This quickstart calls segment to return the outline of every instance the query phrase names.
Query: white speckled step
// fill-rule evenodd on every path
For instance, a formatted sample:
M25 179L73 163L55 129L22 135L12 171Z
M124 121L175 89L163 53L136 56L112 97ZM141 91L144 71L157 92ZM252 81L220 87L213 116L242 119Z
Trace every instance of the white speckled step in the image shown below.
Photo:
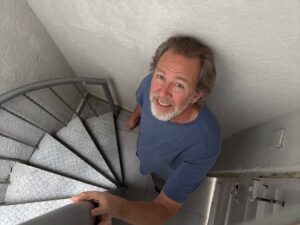
M4 205L0 206L0 225L13 225L18 224L24 222L33 218L49 212L56 209L72 203L71 199L69 198L67 199L63 199L46 201L29 203L13 205Z
M20 163L16 163L14 166L10 175L10 184L7 189L5 199L5 203L9 204L30 202L50 200L56 199L67 198L80 193L84 191L105 191L105 189L78 181L62 176L52 173L30 166Z
M38 147L28 162L32 165L35 165L43 169L48 170L64 175L70 176L89 183L96 184L102 186L108 187L113 189L116 188L115 184L107 179L87 163L56 140L50 135L46 134L39 144L39 149Z
M120 159L117 142L114 122L113 113L109 112L104 114L99 115L99 117L92 117L86 120L87 125L89 126L97 141L101 147L105 155L109 161L119 180L122 181L122 175L121 168Z
M84 127L82 123L78 117L77 117L67 124L69 125L65 127L60 130L57 134L58 137L65 142L81 155L87 159L88 161L101 170L105 174L113 180L114 180L113 174L112 173L104 160L99 152L99 151L90 137L88 133Z

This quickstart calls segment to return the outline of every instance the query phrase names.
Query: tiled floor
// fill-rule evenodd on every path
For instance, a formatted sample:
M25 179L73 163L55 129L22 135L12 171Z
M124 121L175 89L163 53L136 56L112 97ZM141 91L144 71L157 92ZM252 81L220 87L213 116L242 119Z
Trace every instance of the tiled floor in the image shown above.
M134 200L152 201L157 196L150 175L144 176L139 173L139 161L136 156L136 145L138 134L138 129L131 131L126 128L126 121L130 114L129 112L122 110L120 113L117 125L124 167L125 179L129 191L128 198ZM209 214L210 191L213 187L215 182L214 178L207 178L201 185L190 197L178 213L166 223L169 225L203 225L207 224L207 214ZM118 221L113 224L126 224Z

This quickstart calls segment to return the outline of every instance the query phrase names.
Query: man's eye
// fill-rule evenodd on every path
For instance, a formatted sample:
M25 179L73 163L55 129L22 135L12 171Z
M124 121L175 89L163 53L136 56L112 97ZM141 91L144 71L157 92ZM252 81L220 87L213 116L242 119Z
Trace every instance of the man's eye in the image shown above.
M164 76L159 74L157 76L158 79L164 80Z
M179 83L175 83L174 86L177 88L184 89L184 86L183 85Z

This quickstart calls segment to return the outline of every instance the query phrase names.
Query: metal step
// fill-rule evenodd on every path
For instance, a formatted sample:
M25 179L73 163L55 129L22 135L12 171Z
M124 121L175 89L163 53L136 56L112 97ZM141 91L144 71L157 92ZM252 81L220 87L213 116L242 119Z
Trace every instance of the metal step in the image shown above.
M114 176L113 175L99 151L91 138L85 128L81 121L77 116L71 121L69 122L67 126L61 129L57 134L57 136L71 148L78 154L84 158L88 163L94 166L111 180L115 182Z
M13 225L21 223L33 218L49 212L56 209L66 205L72 203L71 199L69 198L67 199L63 199L46 201L38 202L28 203L13 205L4 205L0 206L0 225Z
M40 168L71 177L78 179L85 182L111 188L113 189L117 187L114 184L99 173L92 167L79 157L61 144L50 135L46 134L39 144L39 148L33 154L29 161L29 164L36 166Z
M73 111L72 111L49 89L43 89L39 90L28 93L28 97L29 96L33 99L39 104L43 106L46 110L50 112L54 115L59 118L63 121L69 121L73 114ZM74 99L76 96L79 100L79 96L74 95ZM51 89L54 90L54 89L55 88ZM61 95L64 96L66 95Z
M92 117L86 120L86 122L88 126L91 130L97 142L101 147L105 156L108 160L110 163L112 168L116 175L118 179L118 180L122 182L122 175L120 157L118 149L114 120L113 113L109 112L109 113L102 114L97 117Z
M34 150L34 148L7 138L5 137L0 136L0 147L1 145L0 152L0 157L10 158L23 160L24 161L28 161Z
M0 182L6 182L8 181L11 170L15 164L17 162L10 160L6 160L0 159Z
M40 169L27 165L20 163L16 163L14 166L10 175L10 184L7 189L5 199L5 203L9 204L18 203L25 203L39 201L51 200L71 197L72 196L84 191L105 191L105 189L78 181L53 173Z
M35 127L27 122L26 122L21 119L17 117L20 116L20 115L5 108L0 108L0 130L3 131L9 136L16 138L16 139L25 141L33 145L36 145L42 137L43 137L44 133L41 129Z
M7 183L0 183L0 204L4 203L5 196L7 188L9 184Z
M34 123L39 125L40 127L47 128L48 131L56 131L60 129L64 124L60 122L51 116L49 114L39 107L25 97L23 96L19 96L5 103L4 104L4 108L5 107L19 115L23 117L28 119Z

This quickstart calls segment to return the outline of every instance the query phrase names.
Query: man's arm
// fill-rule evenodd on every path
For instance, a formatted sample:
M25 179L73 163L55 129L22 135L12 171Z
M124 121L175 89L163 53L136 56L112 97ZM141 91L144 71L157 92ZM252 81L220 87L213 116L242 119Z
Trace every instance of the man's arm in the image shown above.
M73 201L90 200L95 202L99 204L99 207L92 210L91 214L94 216L101 216L101 225L107 224L111 224L111 218L117 218L123 220L128 223L135 225L157 225L164 224L166 220L176 213L182 204L175 201L171 199L162 192L159 195L153 202L129 201L123 198L110 194L106 192L84 192L79 195L73 197Z
M140 120L141 112L140 106L137 104L133 112L129 118L128 117L127 124L127 128L131 130L138 126Z

